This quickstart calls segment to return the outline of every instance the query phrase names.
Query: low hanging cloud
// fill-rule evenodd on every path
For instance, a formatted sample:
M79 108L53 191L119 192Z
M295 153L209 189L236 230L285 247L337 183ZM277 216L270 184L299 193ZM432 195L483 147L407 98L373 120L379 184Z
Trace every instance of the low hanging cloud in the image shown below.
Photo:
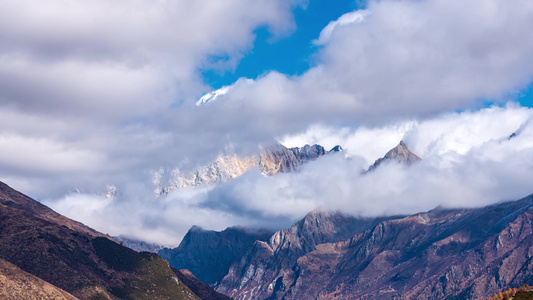
M236 225L277 229L289 225L313 209L320 208L339 210L358 216L368 217L419 213L439 206L448 208L467 207L478 207L503 201L519 199L533 192L529 180L533 174L533 125L529 121L533 116L533 110L510 105L504 108L494 107L475 112L446 114L424 121L405 121L374 128L339 129L313 126L306 132L293 137L293 142L301 140L303 134L313 142L338 143L346 148L345 152L329 155L304 165L300 172L265 176L256 168L235 179L222 185L184 188L159 199L148 192L152 190L147 182L132 183L118 189L123 191L113 201L100 196L93 202L90 195L71 195L52 205L57 210L111 234L124 234L168 245L176 245L192 224L219 230ZM393 162L382 165L372 172L366 174L362 172L376 159L403 140L422 160L409 167ZM373 135L376 152L371 155L358 143Z

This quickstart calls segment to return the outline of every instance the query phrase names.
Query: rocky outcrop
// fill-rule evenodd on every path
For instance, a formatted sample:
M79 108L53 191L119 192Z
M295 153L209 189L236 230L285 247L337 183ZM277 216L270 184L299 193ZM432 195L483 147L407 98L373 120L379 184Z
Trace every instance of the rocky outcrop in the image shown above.
M367 171L368 172L372 171L382 164L386 162L393 161L397 162L402 163L408 166L421 160L420 158L409 150L402 140L398 145L386 153L385 156L375 161L373 165L371 165Z
M178 247L173 249L166 248L159 251L158 254L162 257L168 260L171 266L177 269L186 269L190 271L200 280L210 285L216 284L227 274L231 264L239 260L244 253L253 245L256 240L267 240L273 233L267 230L250 230L236 227L232 227L220 232L209 230L205 230L197 226L193 226L187 233Z
M202 167L192 172L181 172L178 168L169 172L162 170L153 173L153 183L156 185L155 194L159 196L165 195L181 188L192 186L198 186L206 184L218 184L240 176L250 169L256 167L263 173L269 175L274 175L280 173L295 172L305 163L316 159L324 155L342 151L342 147L336 146L328 152L321 145L306 145L303 147L288 148L280 144L279 145L268 147L261 150L259 154L246 157L234 155L218 156L212 164Z
M189 288L180 282L169 266L167 262L155 254L145 252L139 253L118 244L101 233L88 229L81 224L58 214L34 200L0 182L0 258L12 264L23 271L60 288L55 291L59 293L61 289L80 299L199 299ZM8 276L7 281L14 282L20 279L16 273ZM17 299L32 298L31 294L22 294ZM33 289L28 289L27 293L33 293ZM42 284L34 282L33 286ZM68 294L62 295L68 299Z
M485 299L507 288L519 286L533 279L533 195L521 200L475 209L460 209L454 210L438 209L405 217L380 220L373 224L367 221L360 231L349 238L323 239L318 231L310 235L318 241L313 248L313 243L301 242L306 239L296 233L298 226L276 233L268 243L258 242L239 262L234 264L217 289L237 299L470 299ZM319 227L334 228L322 222ZM298 225L306 224L304 219Z

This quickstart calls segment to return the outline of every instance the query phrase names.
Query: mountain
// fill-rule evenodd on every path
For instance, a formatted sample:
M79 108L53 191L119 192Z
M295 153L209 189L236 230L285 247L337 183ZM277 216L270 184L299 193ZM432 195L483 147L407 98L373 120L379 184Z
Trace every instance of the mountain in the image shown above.
M531 287L527 284L525 284L525 285L519 288L509 288L508 290L504 291L492 296L492 297L488 298L488 300L529 300L533 299L533 288Z
M306 145L303 147L288 148L280 144L259 150L258 154L249 156L227 155L220 155L211 164L199 168L191 172L181 172L178 168L169 172L164 170L154 172L153 181L156 187L154 193L159 196L162 196L182 188L192 186L198 186L208 184L218 184L240 176L250 169L256 167L263 173L269 175L274 175L280 173L295 172L304 164L325 155L342 151L342 147L336 146L328 152L321 145Z
M359 220L322 213L317 216L308 215L290 228L277 232L268 242L258 241L248 251L239 262L234 263L216 290L238 299L478 299L486 299L500 291L533 281L533 195L520 200L474 209L438 209L405 217L395 217L387 219ZM341 224L354 224L351 230ZM334 228L345 228L340 232Z
M220 232L202 229L201 227L193 226L184 237L182 241L178 247L173 249L166 248L159 251L158 254L162 257L168 260L171 266L177 269L186 269L190 271L200 280L210 285L216 284L227 274L230 266L242 256L255 241L263 241L269 238L273 232L266 230L250 230L236 227L232 227Z
M61 291L65 291L80 299L122 299L126 298L145 299L200 299L186 286L180 282L165 260L155 254L145 252L139 253L118 244L105 235L58 214L41 204L1 183L0 188L0 259L7 262L3 268L3 272L8 274L6 279L9 284L22 281L27 282L29 288L22 290L19 299L35 297L33 286L70 300L68 294ZM11 288L7 293L14 297L11 293L19 293ZM51 285L44 284L43 280Z
M380 164L390 161L394 161L402 163L407 165L411 165L416 162L421 160L420 158L409 150L402 140L398 145L386 153L384 157L380 158L374 162L374 164L370 166L367 172L374 171Z
M343 241L377 224L382 219L358 218L338 212L331 212L319 210L315 210L289 228L278 231L267 241L256 241L241 259L232 265L228 273L216 287L217 291L239 299L266 299L271 297L275 299L284 297L278 292L287 289L282 279L287 275L294 280L299 276L299 272L294 268L301 257L314 250L318 245Z

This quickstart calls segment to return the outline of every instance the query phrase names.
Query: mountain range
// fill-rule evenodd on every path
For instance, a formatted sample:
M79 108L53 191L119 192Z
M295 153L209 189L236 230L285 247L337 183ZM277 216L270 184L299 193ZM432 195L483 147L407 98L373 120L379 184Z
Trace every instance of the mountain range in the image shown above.
M474 209L437 209L409 216L362 218L345 215L339 212L313 211L289 228L277 231L268 238L240 244L249 246L243 255L234 259L226 275L220 279L220 272L210 282L218 292L240 299L484 299L510 287L522 285L533 280L533 195L520 200ZM228 251L231 247L216 248L220 240L212 244L209 239L194 242L188 241L174 252L174 256L180 256L182 249L188 249L189 258L200 260L204 255L205 249L218 249L218 255L227 264ZM217 257L205 256L213 264L217 264ZM195 272L209 272L211 267L207 266ZM217 235L214 231L207 235ZM190 250L195 249L194 255Z

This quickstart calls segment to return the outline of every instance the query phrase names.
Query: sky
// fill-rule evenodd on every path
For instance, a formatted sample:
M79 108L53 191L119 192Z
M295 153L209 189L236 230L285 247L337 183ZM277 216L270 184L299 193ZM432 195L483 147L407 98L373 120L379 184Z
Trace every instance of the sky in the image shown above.
M284 0L112 1L50 0L45 4L35 0L0 0L0 180L52 207L59 212L111 235L123 234L168 245L175 245L192 225L219 230L235 225L277 228L289 225L315 208L337 209L361 216L414 213L440 206L453 207L485 205L533 194L528 179L533 177L533 150L531 130L533 91L533 2L527 0L379 0L360 1ZM255 169L223 185L187 188L162 197L154 196L153 170L195 170L230 150L241 156L256 153L260 147L280 142L288 146L319 143L328 148L340 143L346 150L343 155L333 156L308 164L299 173L265 177ZM359 172L402 140L423 160L409 169L392 163L364 177ZM223 95L199 107L195 103L206 93L225 87ZM118 188L116 197L105 196L111 186Z

